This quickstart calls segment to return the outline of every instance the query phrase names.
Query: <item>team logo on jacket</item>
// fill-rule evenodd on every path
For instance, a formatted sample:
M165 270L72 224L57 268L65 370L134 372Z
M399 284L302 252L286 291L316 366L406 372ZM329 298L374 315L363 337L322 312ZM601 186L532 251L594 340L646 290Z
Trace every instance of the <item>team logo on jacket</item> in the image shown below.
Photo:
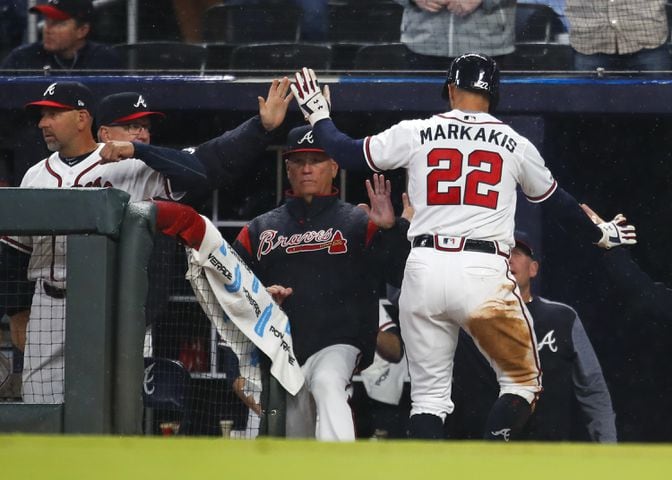
M544 336L538 343L537 349L539 353L545 345L554 353L558 351L558 347L556 345L556 340L554 334L555 334L554 330L549 330Z
M325 250L332 255L347 253L347 239L344 238L341 231L331 228L327 230L311 231L288 236L278 235L277 230L264 230L259 236L259 245L257 253L257 259L261 259L261 257L270 253L274 250L278 248L284 249L287 254L310 252Z

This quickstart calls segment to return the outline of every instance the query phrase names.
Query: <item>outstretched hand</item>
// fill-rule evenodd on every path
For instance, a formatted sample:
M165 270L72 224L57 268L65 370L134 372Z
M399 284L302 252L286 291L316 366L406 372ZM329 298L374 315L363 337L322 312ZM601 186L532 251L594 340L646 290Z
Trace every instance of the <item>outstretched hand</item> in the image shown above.
M260 96L258 98L259 108L259 112L262 124L267 131L271 131L281 125L285 118L288 107L293 97L290 87L290 83L289 78L285 77L280 80L274 79L269 89L268 94L266 99Z
M384 175L380 174L374 174L372 180L367 179L365 183L369 198L370 206L363 203L357 206L363 209L368 215L371 221L380 228L385 229L391 228L395 222L395 218L394 211L391 200L391 182L385 179Z
M627 220L625 216L621 214L617 214L614 219L608 222L603 219L587 205L581 203L581 207L586 214L596 225L602 232L602 237L597 243L598 246L605 249L610 249L614 247L625 245L633 245L637 243L635 227L633 225L627 224Z
M315 72L311 69L304 67L301 71L295 73L295 77L296 81L290 85L292 91L306 120L313 126L318 121L330 117L330 112L331 108L330 101L330 93L328 89L321 91Z

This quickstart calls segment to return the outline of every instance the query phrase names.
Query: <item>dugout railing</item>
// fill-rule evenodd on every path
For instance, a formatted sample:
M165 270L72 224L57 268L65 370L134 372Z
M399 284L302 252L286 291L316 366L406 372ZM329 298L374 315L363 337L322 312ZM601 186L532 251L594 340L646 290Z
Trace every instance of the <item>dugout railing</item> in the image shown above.
M115 189L0 189L0 231L4 235L25 235L48 234L68 235L67 273L68 279L65 354L65 398L62 404L46 404L0 403L0 432L114 434L139 434L142 427L142 400L141 393L143 373L142 345L145 327L144 306L147 289L146 267L153 241L154 211L150 203L128 203L128 194Z

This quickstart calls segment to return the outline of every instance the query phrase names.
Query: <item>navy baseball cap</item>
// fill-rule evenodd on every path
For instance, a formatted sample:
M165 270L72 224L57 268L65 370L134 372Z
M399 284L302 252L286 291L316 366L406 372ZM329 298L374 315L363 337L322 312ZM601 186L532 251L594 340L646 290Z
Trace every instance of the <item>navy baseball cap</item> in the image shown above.
M293 129L288 133L287 144L283 154L283 158L287 158L288 155L292 153L305 152L313 152L326 153L320 146L316 144L311 126L302 126Z
M536 246L529 234L523 231L516 230L514 234L515 242L515 248L519 249L526 255L533 259L536 259L535 255L535 251L537 251Z
M146 101L142 94L135 92L124 92L110 95L102 99L99 104L96 114L96 123L99 125L107 125L111 126L128 124L140 118L151 116L163 118L165 114L161 112L150 110Z
M46 107L59 108L69 110L85 110L92 111L93 101L93 95L89 88L79 82L67 81L62 82L54 82L45 89L41 99L36 101L31 102L25 105L25 109L33 110L39 107Z
M73 18L77 20L88 21L92 19L94 10L92 0L49 0L46 4L42 4L34 6L29 9L29 13L41 14L48 18L56 20L66 20Z

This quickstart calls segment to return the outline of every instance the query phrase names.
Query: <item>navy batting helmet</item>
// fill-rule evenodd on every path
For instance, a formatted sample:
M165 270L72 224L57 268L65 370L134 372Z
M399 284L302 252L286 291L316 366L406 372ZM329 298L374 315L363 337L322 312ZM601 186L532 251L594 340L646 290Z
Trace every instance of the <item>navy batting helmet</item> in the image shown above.
M475 53L467 53L454 59L450 66L447 79L443 87L442 96L445 100L449 100L448 93L448 85L453 83L459 88L479 93L484 93L488 95L490 100L490 112L494 111L499 99L499 69L496 62L487 55Z

